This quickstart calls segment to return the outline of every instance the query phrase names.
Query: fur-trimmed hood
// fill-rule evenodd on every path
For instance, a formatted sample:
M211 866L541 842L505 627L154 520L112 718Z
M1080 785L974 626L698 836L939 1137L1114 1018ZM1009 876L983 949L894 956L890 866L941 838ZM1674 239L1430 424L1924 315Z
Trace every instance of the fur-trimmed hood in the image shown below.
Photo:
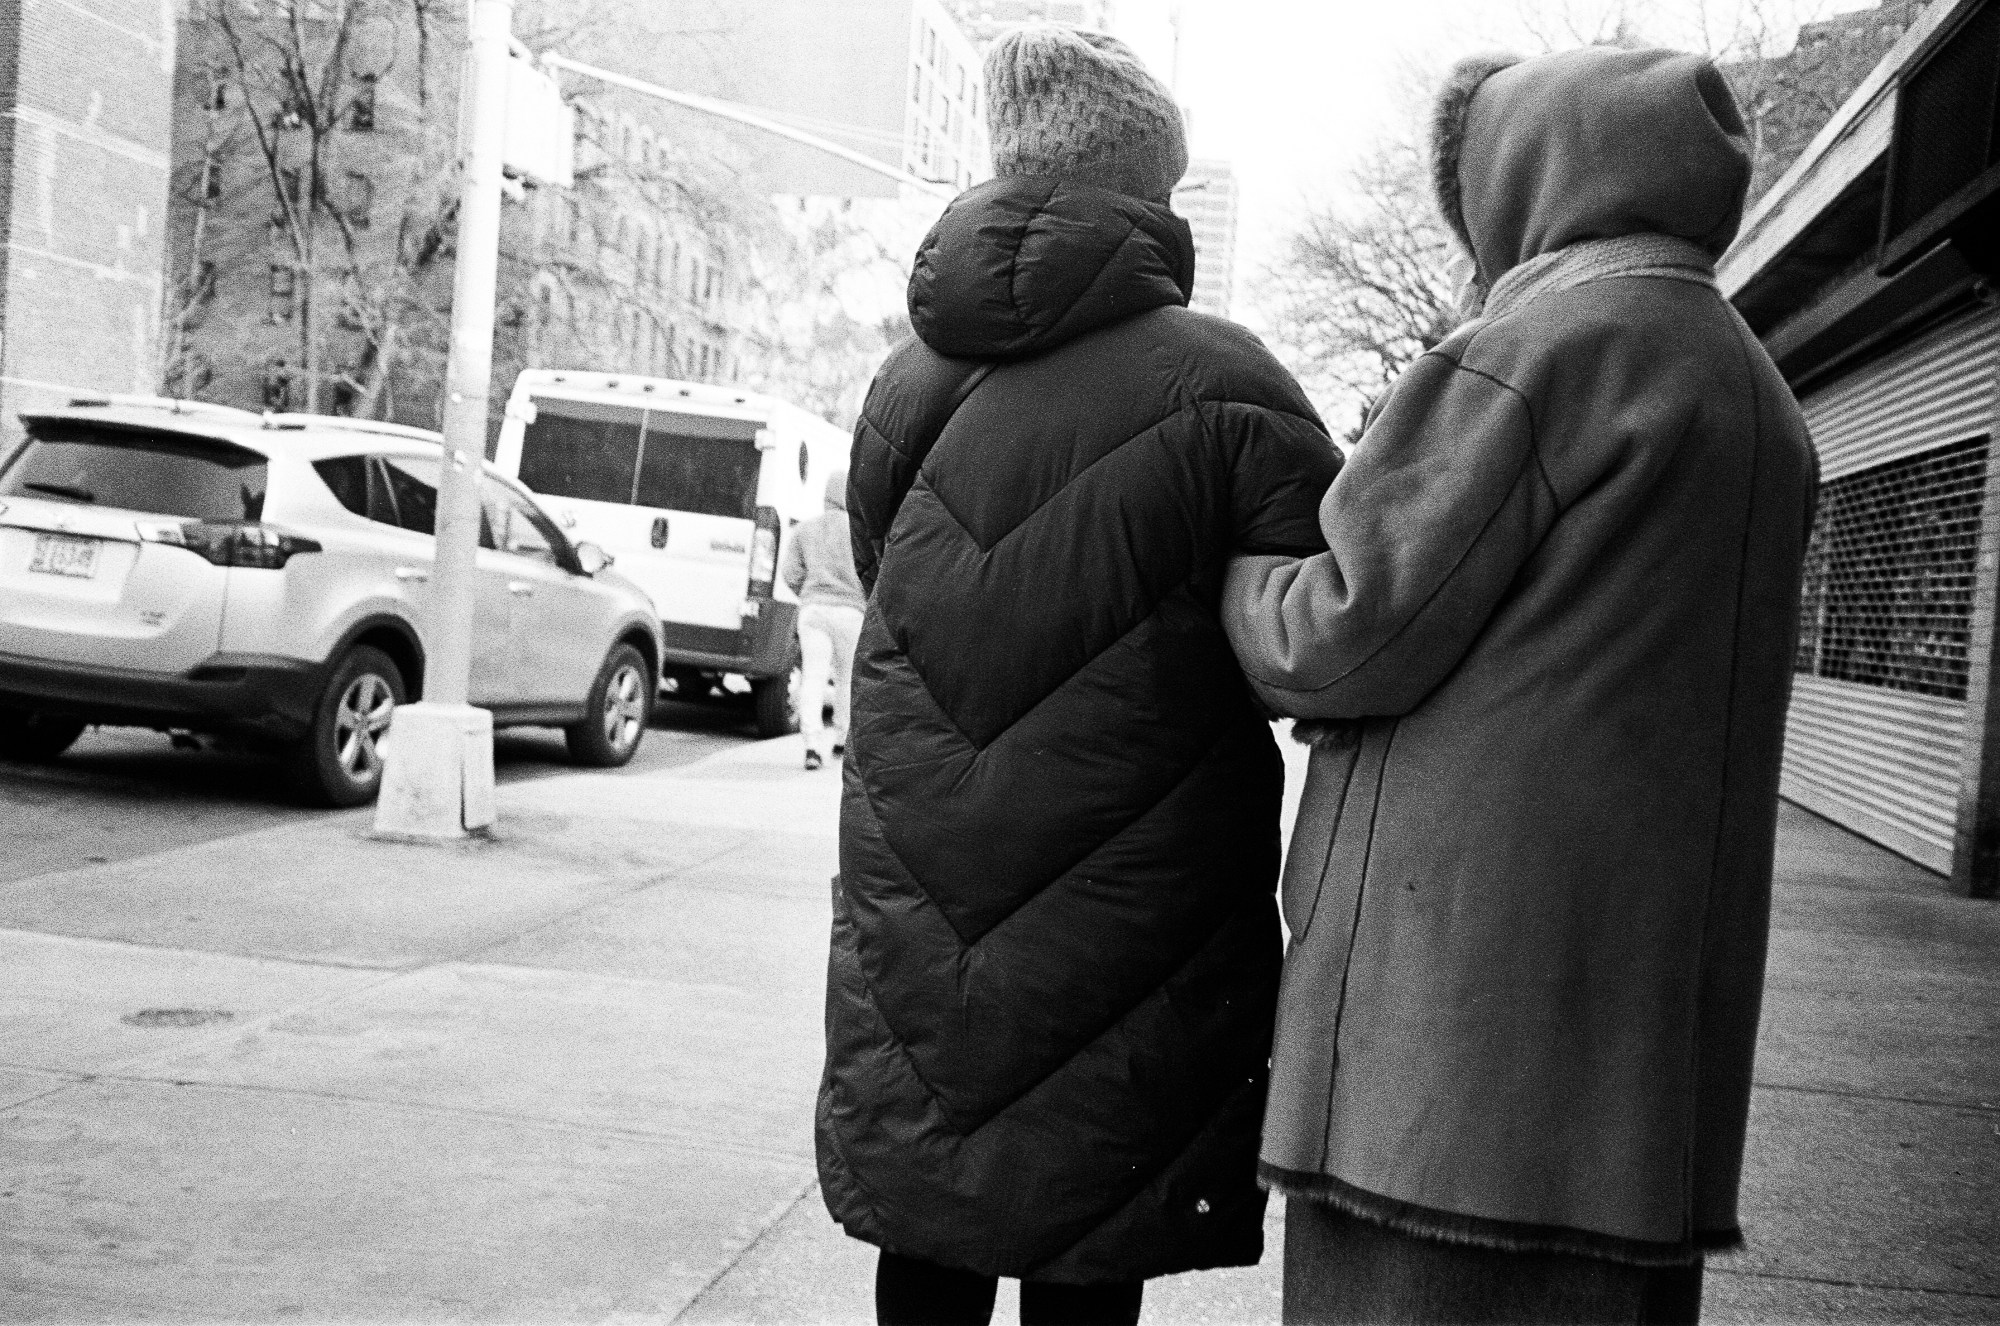
M1434 192L1444 218L1473 257L1484 289L1517 264L1581 241L1652 232L1687 239L1719 256L1734 238L1741 220L1750 171L1743 120L1725 79L1706 57L1666 51L1592 47L1527 60L1505 55L1476 56L1457 65L1439 95L1432 120L1431 156Z

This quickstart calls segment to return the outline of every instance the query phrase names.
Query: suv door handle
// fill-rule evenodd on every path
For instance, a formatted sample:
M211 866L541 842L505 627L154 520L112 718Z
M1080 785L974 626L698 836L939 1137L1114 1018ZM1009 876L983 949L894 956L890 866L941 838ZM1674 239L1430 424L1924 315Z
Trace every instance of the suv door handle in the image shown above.
M510 593L517 596L532 596L536 589L531 583L519 581L509 581L507 587Z
M416 567L405 566L395 568L393 575L398 581L407 582L424 582L428 580L430 574L427 570Z

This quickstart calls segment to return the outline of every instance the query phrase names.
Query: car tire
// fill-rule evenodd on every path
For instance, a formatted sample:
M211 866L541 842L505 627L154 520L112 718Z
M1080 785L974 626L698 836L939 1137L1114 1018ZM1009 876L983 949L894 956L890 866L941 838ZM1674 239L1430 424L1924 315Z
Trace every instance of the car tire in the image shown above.
M584 766L604 768L624 766L634 757L650 720L656 682L644 657L632 644L620 643L609 652L589 692L586 719L565 729L566 742L573 762Z
M20 710L0 710L0 759L37 763L51 761L63 754L81 735L88 725L84 720Z
M800 730L798 703L800 668L795 664L788 674L752 680L752 686L756 731L760 738L767 739L793 734Z
M286 751L289 779L295 792L309 804L332 807L352 807L373 800L381 789L382 759L379 744L395 707L405 702L407 693L401 670L387 654L370 646L355 646L343 655L330 674L315 708L310 731Z

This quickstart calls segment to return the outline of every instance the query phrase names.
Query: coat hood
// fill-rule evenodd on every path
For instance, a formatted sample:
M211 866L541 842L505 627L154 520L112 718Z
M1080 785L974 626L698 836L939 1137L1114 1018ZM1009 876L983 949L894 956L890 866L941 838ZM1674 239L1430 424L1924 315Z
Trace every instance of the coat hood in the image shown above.
M1476 260L1481 284L1488 288L1511 267L1581 241L1652 232L1686 239L1720 257L1741 223L1750 170L1743 120L1725 79L1706 57L1667 51L1591 47L1523 61L1487 56L1461 63L1440 96L1433 124L1432 166L1440 210Z
M1194 248L1189 224L1165 206L1052 176L996 178L963 194L949 206L918 249L909 286L909 312L916 333L934 352L952 358L1007 360L1033 356L1096 329L1163 306L1187 304L1193 286Z

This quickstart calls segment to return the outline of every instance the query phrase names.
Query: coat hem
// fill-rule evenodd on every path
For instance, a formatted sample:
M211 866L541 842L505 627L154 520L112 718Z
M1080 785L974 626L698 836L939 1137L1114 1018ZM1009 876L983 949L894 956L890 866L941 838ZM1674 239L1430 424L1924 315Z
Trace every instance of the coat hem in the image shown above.
M1329 1204L1351 1215L1410 1236L1504 1252L1568 1254L1646 1267L1686 1266L1700 1263L1706 1253L1734 1250L1744 1243L1739 1227L1696 1231L1690 1239L1675 1243L1633 1239L1573 1227L1498 1220L1435 1209L1376 1194L1330 1175L1295 1171L1260 1160L1259 1180L1266 1188L1289 1197Z

